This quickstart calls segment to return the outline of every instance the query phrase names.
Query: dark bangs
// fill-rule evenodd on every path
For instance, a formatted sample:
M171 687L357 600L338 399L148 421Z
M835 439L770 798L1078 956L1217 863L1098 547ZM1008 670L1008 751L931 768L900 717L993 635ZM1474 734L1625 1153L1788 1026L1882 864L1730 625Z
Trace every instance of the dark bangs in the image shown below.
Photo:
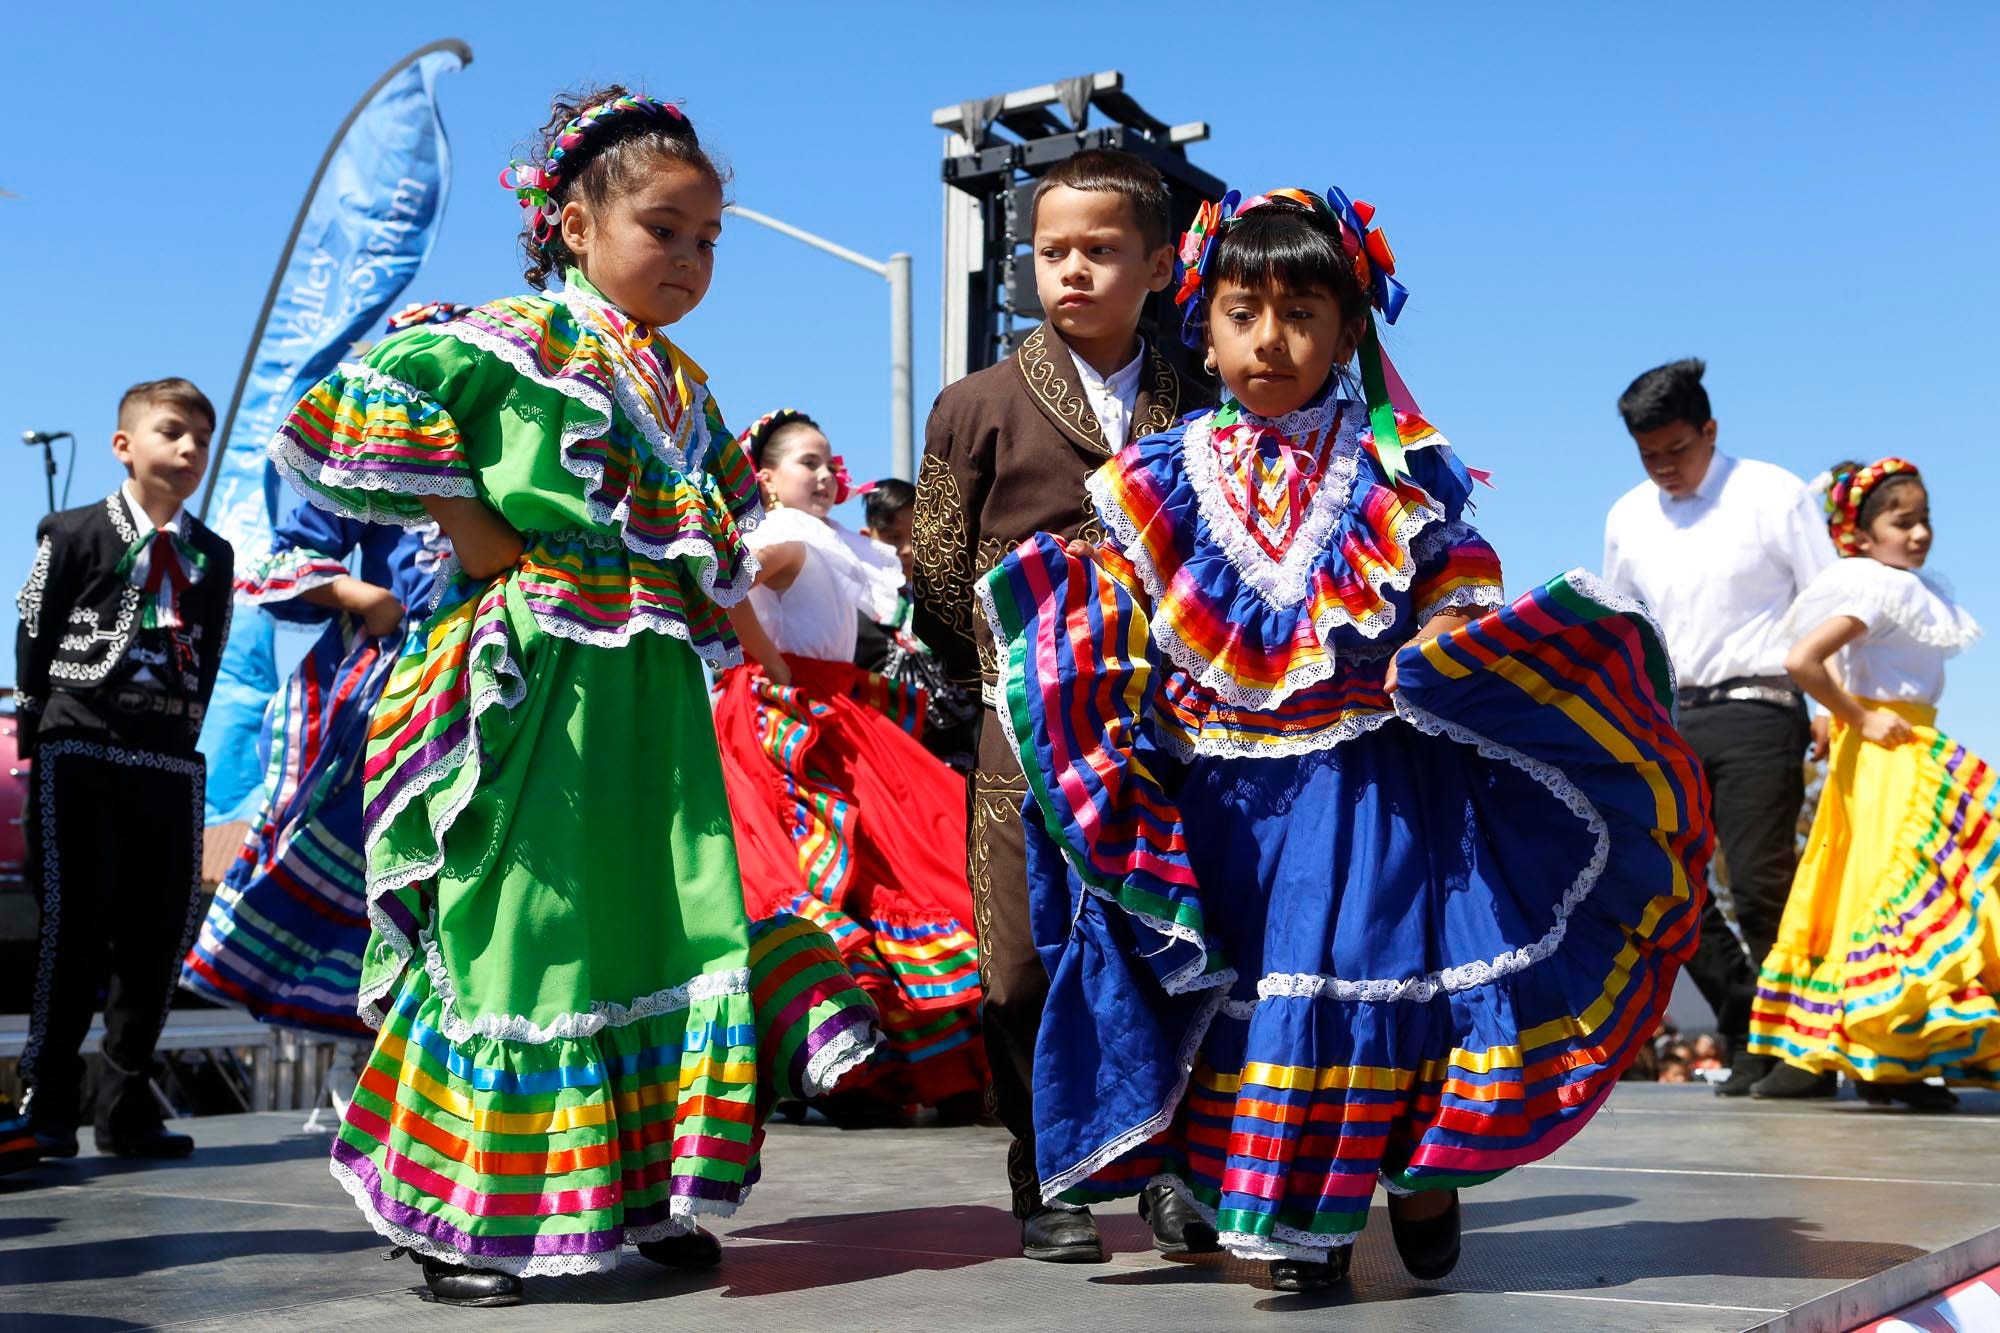
M1281 199L1230 221L1220 240L1205 294L1207 300L1225 282L1255 289L1270 287L1297 293L1320 289L1336 297L1344 317L1352 320L1363 316L1366 298L1338 238L1337 224L1317 211Z

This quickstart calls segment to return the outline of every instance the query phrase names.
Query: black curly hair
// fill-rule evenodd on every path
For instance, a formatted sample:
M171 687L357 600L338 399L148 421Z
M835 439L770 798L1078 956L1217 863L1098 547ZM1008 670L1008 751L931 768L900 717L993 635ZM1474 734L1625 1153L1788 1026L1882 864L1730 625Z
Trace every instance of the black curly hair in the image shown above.
M692 123L684 117L662 114L620 114L602 121L563 155L561 178L551 196L557 205L578 197L596 208L628 188L649 162L664 158L692 165L721 188L729 180L725 169L703 148ZM622 85L612 84L559 94L552 100L549 119L536 138L531 159L538 165L547 161L554 142L572 120L593 106L632 93ZM525 278L534 289L544 289L550 276L577 262L557 231L538 241L530 228L521 234Z

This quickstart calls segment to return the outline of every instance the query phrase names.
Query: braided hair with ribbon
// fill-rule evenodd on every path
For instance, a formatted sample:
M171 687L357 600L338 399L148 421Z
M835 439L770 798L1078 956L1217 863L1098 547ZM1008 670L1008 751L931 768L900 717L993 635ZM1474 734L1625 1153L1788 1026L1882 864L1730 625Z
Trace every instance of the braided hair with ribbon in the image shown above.
M699 169L719 186L725 184L724 172L702 147L692 124L679 106L633 92L618 84L571 95L559 95L551 103L551 114L529 159L514 159L500 174L500 185L515 196L523 212L524 277L536 289L577 261L560 236L561 206L575 198L597 207L630 185L649 158L680 161Z
M1246 269L1227 241L1250 222L1286 213L1333 237L1344 261L1331 275L1344 313L1360 319L1359 369L1377 456L1392 480L1406 475L1403 434L1398 429L1398 417L1418 418L1418 409L1381 345L1375 315L1395 323L1409 295L1395 276L1396 259L1382 231L1370 227L1376 210L1365 202L1353 201L1338 188L1330 188L1322 195L1287 186L1244 200L1238 191L1202 204L1178 248L1176 301L1183 309L1182 340L1190 347L1200 347L1206 338L1209 302L1224 275L1256 285L1279 275Z
M754 470L767 466L766 450L781 429L788 426L802 425L824 433L815 420L798 409L785 408L766 413L751 424L738 438L738 445L750 459ZM858 493L842 456L830 453L827 464L834 475L836 491L834 505L842 504Z
M1863 554L1860 542L1891 495L1900 485L1921 484L1921 476L1915 464L1893 455L1865 465L1852 461L1841 462L1815 480L1814 489L1818 492L1830 534L1841 557L1851 557Z

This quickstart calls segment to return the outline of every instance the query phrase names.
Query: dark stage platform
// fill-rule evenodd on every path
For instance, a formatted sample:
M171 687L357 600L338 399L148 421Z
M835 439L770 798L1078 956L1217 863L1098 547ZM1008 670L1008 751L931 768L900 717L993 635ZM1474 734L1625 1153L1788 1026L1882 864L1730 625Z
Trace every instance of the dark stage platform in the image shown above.
M1380 1207L1357 1252L1351 1289L1323 1299L1271 1292L1261 1264L1158 1259L1129 1205L1100 1214L1112 1254L1104 1265L1052 1266L1019 1260L1005 1204L1002 1133L981 1128L851 1132L816 1126L774 1128L763 1183L743 1212L718 1228L732 1237L719 1274L674 1276L633 1256L613 1275L531 1282L527 1305L500 1311L460 1311L420 1302L415 1265L393 1262L325 1171L326 1136L302 1133L297 1112L183 1121L202 1146L191 1161L148 1167L87 1156L0 1181L0 1328L25 1329L625 1329L1088 1329L1646 1329L1847 1328L2000 1261L2000 1094L1971 1094L1957 1116L1925 1117L1843 1101L1789 1106L1720 1102L1703 1086L1630 1084L1616 1090L1609 1109L1555 1159L1466 1194L1464 1263L1445 1283L1416 1284L1398 1266Z

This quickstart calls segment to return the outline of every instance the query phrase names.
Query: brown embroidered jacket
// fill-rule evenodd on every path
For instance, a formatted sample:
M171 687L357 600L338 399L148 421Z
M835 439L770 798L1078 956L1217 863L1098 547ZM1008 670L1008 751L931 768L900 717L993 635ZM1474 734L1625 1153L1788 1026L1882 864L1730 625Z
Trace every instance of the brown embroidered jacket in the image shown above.
M988 627L977 609L974 591L980 579L1020 542L1041 531L1096 541L1103 533L1086 491L1087 479L1112 453L1083 391L1069 349L1047 322L1027 338L1012 357L948 386L938 397L928 422L914 518L914 630L936 655L952 680L968 687L978 683L989 700L997 677ZM1200 404L1186 401L1186 389L1168 361L1150 343L1127 442L1164 430Z

